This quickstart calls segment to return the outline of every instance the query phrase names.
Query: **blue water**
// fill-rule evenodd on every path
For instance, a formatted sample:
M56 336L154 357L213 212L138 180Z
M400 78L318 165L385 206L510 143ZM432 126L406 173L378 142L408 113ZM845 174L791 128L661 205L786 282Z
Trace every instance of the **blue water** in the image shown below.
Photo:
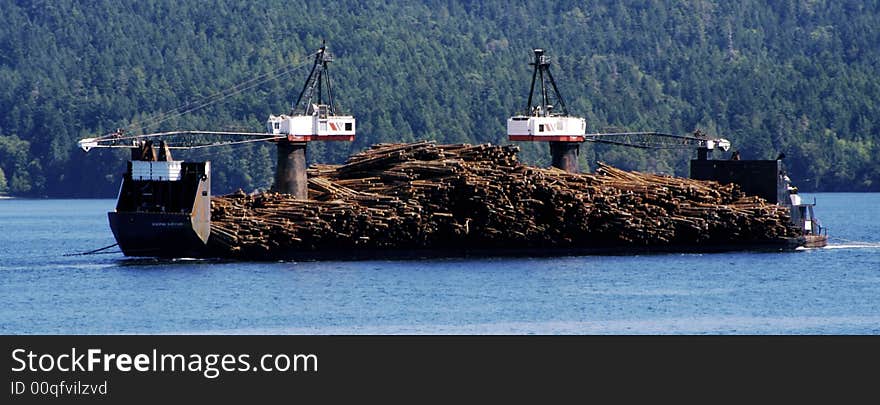
M880 334L880 277L879 194L834 194L817 194L817 214L829 229L830 247L783 253L660 254L656 255L535 258L435 259L420 261L335 261L259 263L185 260L169 261L127 258L118 253L86 256L63 256L114 244L105 213L115 205L113 200L0 200L0 334L184 333L265 334L699 334Z

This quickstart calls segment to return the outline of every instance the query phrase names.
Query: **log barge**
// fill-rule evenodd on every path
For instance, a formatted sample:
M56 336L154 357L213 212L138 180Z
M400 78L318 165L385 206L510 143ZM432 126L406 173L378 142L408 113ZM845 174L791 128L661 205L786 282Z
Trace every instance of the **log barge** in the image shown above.
M429 141L409 144L381 144L354 155L343 165L314 165L308 169L308 199L296 198L293 194L273 192L250 195L243 192L211 198L209 162L132 160L124 177L116 209L109 214L111 228L125 256L178 257L217 257L247 260L303 259L344 259L480 255L520 255L619 254L654 252L708 252L738 250L790 250L800 247L815 247L822 228L812 214L812 204L785 204L788 185L783 174L777 188L767 186L784 167L780 161L692 160L692 179L625 171L599 163L596 173L575 174L555 168L544 169L520 164L515 146L474 145L439 145Z
M351 157L344 166L316 165L309 170L309 200L298 200L286 194L272 193L249 195L241 192L213 199L210 250L219 256L248 259L364 258L481 255L621 254L651 252L707 252L737 250L790 250L806 244L805 236L790 220L788 208L745 193L736 184L630 172L600 164L596 174L573 174L555 168L545 169L523 165L516 160L516 146L470 145L439 145L429 142L379 145Z
M730 142L701 135L674 135L650 132L586 133L586 120L569 114L549 69L549 57L536 48L531 91L526 108L507 120L510 141L549 142L554 168L544 169L521 164L517 158L518 146L420 143L376 145L350 157L344 165L315 165L307 169L305 155L309 141L352 141L355 136L355 117L336 112L327 67L332 58L323 46L316 52L311 72L290 114L268 117L266 133L180 131L128 136L124 131L79 141L84 151L97 147L131 147L132 157L122 181L116 209L108 214L112 231L124 255L160 257L219 257L248 260L529 254L536 255L763 249L778 250L825 246L824 230L813 215L813 204L802 204L780 161L709 160L712 149L728 150ZM238 140L197 146L201 147L268 140L278 146L274 191L255 195L241 193L211 198L209 162L174 161L165 138L191 136L235 136ZM578 173L579 144L589 141L644 148L697 148L699 157L691 162L691 179L624 171L600 163L595 173ZM177 147L194 147L189 137Z

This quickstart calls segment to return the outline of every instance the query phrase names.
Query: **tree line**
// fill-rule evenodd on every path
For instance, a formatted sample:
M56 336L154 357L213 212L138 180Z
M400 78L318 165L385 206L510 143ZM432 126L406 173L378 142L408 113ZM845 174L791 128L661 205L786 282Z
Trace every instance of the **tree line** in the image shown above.
M772 158L784 152L791 177L806 191L880 191L880 74L880 1L801 0L721 2L704 0L480 1L426 0L418 3L373 1L217 1L212 3L165 0L117 1L0 1L0 192L19 196L108 197L115 195L127 154L103 149L83 156L75 141L126 127L135 132L193 129L263 131L268 115L288 112L308 72L300 69L207 107L151 125L159 115L283 67L298 65L325 40L336 59L330 66L337 103L358 119L358 139L352 143L311 143L309 162L339 163L351 153L375 143L431 139L447 143L506 143L505 119L525 107L531 72L531 48L544 48L553 61L551 68L571 113L587 117L588 131L647 130L685 134L698 130L729 139L744 158ZM269 188L274 168L274 147L267 143L183 153L186 159L211 159L214 171L213 186L216 193ZM581 166L590 169L599 160L624 168L687 176L690 151L647 151L616 146L584 144ZM523 144L521 158L529 164L549 165L547 145Z

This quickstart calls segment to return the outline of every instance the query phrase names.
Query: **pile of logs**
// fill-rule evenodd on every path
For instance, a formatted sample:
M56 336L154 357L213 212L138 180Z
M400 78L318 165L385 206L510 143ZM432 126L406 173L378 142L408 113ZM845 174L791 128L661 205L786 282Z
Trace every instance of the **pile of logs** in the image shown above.
M278 193L247 195L241 192L212 199L212 246L223 255L245 257L295 256L297 252L337 251L341 252L419 249L567 249L664 248L777 243L799 234L790 224L787 209L741 193L736 185L627 171L600 164L595 174L576 174L521 165L517 160L517 146L469 145L440 145L428 142L406 144L380 144L350 157L344 165L313 165L309 170L309 200L300 200Z

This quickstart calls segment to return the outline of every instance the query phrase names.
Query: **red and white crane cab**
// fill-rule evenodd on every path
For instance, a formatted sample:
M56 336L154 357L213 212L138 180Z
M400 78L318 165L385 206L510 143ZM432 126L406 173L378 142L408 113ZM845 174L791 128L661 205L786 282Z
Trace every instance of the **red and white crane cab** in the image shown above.
M586 122L585 118L565 116L530 116L519 115L508 118L507 129L509 140L514 141L544 141L567 142L582 142L585 140L586 126Z
M311 115L282 115L278 116L270 115L267 122L268 133L279 135L287 135L287 141L294 142L321 141L353 141L356 133L356 119L352 116L345 116L327 115L324 108L325 113L319 113Z
M270 134L279 135L286 135L286 142L333 141L354 141L356 132L356 119L350 115L337 115L333 100L333 91L328 71L328 63L334 59L323 45L316 54L313 67L300 94L289 115L270 115L267 121L267 129Z

